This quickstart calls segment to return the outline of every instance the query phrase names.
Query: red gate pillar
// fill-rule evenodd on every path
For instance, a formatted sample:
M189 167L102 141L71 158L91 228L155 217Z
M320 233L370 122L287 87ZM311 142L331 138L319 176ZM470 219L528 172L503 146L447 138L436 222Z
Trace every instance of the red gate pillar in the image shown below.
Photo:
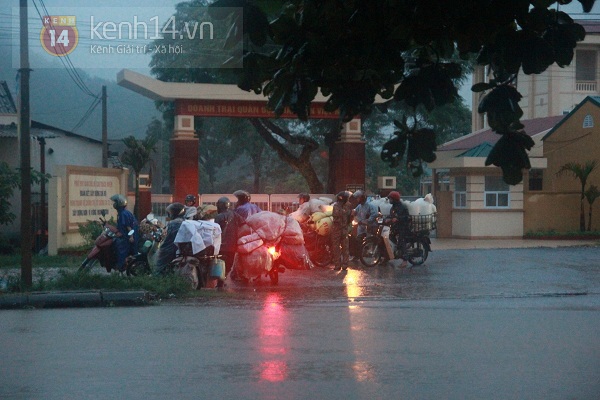
M358 189L364 189L366 180L365 169L365 143L362 139L361 127L361 123L360 119L354 119L343 125L340 135L340 140L336 142L330 155L329 173L333 175L334 188L334 193L344 190L349 190L354 191Z
M198 162L199 158L198 145L198 138L194 136L194 116L190 115L175 115L175 128L173 137L170 143L170 187L174 202L182 202L183 204L186 194L199 194L199 183Z

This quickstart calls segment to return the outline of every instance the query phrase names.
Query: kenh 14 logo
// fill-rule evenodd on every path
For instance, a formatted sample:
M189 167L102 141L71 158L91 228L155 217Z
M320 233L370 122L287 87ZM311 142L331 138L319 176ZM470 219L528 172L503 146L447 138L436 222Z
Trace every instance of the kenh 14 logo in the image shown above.
M71 53L77 46L79 39L79 35L76 26L76 16L44 16L42 20L43 26L40 35L40 39L42 46L46 52L54 56L65 56Z

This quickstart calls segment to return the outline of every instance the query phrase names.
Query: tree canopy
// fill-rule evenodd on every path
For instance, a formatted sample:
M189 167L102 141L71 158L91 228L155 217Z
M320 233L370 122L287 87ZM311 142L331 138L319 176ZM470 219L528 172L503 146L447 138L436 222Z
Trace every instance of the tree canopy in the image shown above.
M272 7L265 12L262 2L250 0L217 0L208 9L213 19L231 19L231 28L224 44L229 49L245 43L243 55L238 59L229 59L228 64L244 65L237 85L242 89L267 96L270 109L280 115L287 106L302 119L308 118L311 103L319 91L328 98L326 110L339 110L344 120L370 113L378 96L386 102L402 102L414 108L423 107L429 111L458 99L457 87L466 67L464 60L475 58L477 64L486 66L491 76L489 82L476 82L471 90L484 93L477 110L486 114L491 128L501 136L485 163L501 167L506 183L515 184L522 180L522 169L531 168L527 152L534 145L520 122L523 112L518 103L522 96L513 85L518 73L540 74L555 62L563 68L572 61L575 45L586 37L584 28L559 9L559 5L568 4L571 0L294 0L277 2L281 6L274 19ZM395 136L383 146L382 159L392 165L407 164L413 172L419 173L421 162L435 160L436 132L429 127L397 121ZM596 0L579 0L584 12L589 12Z

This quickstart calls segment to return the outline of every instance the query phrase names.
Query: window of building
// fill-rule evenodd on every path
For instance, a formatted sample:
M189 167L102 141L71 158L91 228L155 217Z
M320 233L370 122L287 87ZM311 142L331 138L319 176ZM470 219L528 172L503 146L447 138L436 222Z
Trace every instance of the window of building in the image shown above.
M543 190L543 170L541 169L530 169L529 172L529 183L528 187L530 191L539 191Z
M592 115L588 114L584 117L583 124L583 128L592 128L594 125L594 123Z
M485 205L486 208L508 208L510 199L510 186L504 182L501 176L485 176L485 187L484 191Z
M576 91L596 91L597 69L597 52L592 50L577 50L576 53Z
M456 176L454 179L454 208L466 208L466 176Z

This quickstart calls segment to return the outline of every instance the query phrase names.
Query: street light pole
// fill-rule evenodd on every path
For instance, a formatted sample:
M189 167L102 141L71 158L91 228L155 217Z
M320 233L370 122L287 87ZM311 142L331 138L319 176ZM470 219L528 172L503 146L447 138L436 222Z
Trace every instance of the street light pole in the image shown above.
M21 200L21 283L27 287L32 287L32 239L31 200L31 177L30 130L30 90L29 86L30 74L28 47L28 23L27 0L20 0L20 67L19 72L20 76L19 83L19 132L20 154Z

